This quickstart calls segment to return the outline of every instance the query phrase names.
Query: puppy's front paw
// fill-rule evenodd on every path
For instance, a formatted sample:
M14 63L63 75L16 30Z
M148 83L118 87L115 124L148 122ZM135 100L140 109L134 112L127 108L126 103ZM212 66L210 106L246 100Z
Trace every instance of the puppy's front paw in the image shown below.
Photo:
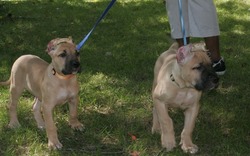
M48 146L49 148L54 150L61 149L63 147L61 143L58 141L50 141L49 139Z
M37 119L37 127L42 130L45 129L45 124L43 120L39 121Z
M37 123L37 126L40 130L44 130L45 128L45 123L43 122L39 122L41 123Z
M77 120L73 121L70 121L69 124L70 125L72 129L80 130L80 131L84 130L84 127L82 123Z
M190 144L188 145L184 143L183 143L181 147L184 152L187 153L195 154L198 150L198 146L194 144Z
M174 150L172 149L176 147L176 142L174 136L164 137L162 134L162 146L164 149L165 147L167 151L169 151Z
M41 131L45 130L45 126L41 125L39 126L38 124L38 129L43 130Z
M17 128L21 126L19 122L17 121L12 121L8 124L8 128L15 129L13 128Z

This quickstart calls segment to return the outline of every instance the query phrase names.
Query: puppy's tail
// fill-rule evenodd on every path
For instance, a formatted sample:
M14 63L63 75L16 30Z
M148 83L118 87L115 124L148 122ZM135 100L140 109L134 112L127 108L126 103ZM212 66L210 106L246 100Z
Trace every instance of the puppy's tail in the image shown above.
M11 80L9 78L9 80L2 82L0 82L0 86L5 86L10 85Z

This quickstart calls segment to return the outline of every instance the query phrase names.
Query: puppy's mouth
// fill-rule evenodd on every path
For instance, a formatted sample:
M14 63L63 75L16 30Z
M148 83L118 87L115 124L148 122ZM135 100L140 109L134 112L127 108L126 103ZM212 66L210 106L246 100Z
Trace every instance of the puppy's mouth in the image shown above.
M80 66L77 68L73 68L65 70L67 69L63 69L62 72L64 75L69 75L73 74L74 75L81 72L81 70Z
M213 76L207 76L209 77L204 80L202 80L199 82L194 86L195 88L196 89L200 91L207 91L215 89L219 86L219 78L217 76L211 75Z
M72 74L76 74L81 72L81 67L80 66L77 68L73 68L72 73Z
M64 69L63 68L62 72L64 75L68 75L80 73L81 69L80 64L80 62L76 61L71 61L70 63L66 65Z

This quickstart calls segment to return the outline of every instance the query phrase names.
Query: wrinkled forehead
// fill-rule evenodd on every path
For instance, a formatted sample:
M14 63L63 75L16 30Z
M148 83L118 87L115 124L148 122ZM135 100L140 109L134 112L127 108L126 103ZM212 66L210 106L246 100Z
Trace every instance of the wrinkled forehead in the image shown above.
M201 63L205 65L211 65L212 64L211 60L206 51L198 50L193 53L195 53L194 57L195 55L196 59L198 59L200 62Z
M57 49L61 51L67 50L65 51L75 52L76 50L76 45L72 43L63 42L58 44L58 48Z
M69 43L73 43L72 38L57 38L52 40L54 44L55 44L66 43L64 42Z

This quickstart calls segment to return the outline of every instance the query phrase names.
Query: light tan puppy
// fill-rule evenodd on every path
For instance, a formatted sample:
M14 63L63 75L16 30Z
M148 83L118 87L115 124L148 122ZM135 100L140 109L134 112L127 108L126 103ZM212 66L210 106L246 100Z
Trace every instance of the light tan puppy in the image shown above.
M154 79L152 91L152 96L154 105L153 114L153 120L152 133L157 132L161 133L161 142L163 147L169 151L176 147L175 137L172 119L170 117L168 113L168 108L173 107L178 107L184 110L185 119L184 128L181 135L181 141L180 143L184 152L196 153L198 151L198 147L192 142L192 133L195 125L195 121L198 113L199 107L199 102L203 90L207 90L212 89L217 87L219 79L215 73L212 69L212 65L206 49L204 43L191 44L182 47L178 49L178 44L174 43L168 50L160 55L156 62L154 70Z
M45 127L48 138L48 146L54 149L58 149L62 148L62 144L59 142L57 134L57 129L53 120L53 109L56 105L69 102L69 125L75 129L82 130L83 126L77 119L77 107L79 100L78 94L79 90L76 74L80 69L79 53L75 50L76 46L70 37L68 38L58 38L49 42L47 51L53 60L50 64L38 57L33 55L24 55L18 58L14 63L12 67L10 79L8 81L0 83L2 85L10 84L10 92L9 111L10 121L8 127L13 128L20 126L17 116L17 111L16 111L18 100L22 93L26 89L35 96L33 108L35 118L39 128L43 128ZM41 113L42 110L43 116Z

